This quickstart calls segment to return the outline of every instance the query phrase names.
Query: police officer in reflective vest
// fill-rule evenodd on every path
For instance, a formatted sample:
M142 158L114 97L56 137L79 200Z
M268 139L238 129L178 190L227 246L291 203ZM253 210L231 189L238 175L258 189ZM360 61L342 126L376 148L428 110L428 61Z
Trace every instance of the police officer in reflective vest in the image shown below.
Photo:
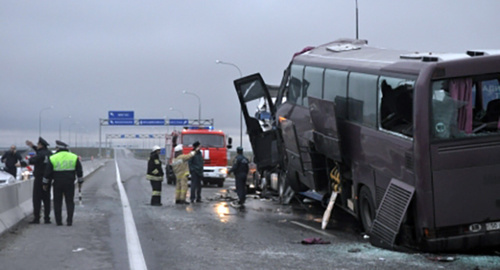
M154 146L150 155L148 162L146 179L150 181L152 189L151 206L162 206L161 200L161 196L162 184L164 174L159 156L161 150L160 146Z
M237 147L237 155L234 160L232 168L229 171L229 173L233 173L235 177L236 191L239 199L238 202L233 204L233 206L238 207L244 207L245 202L246 198L246 182L247 176L249 169L249 161L243 154L243 147Z
M50 186L48 186L48 190L46 192L43 188L43 179L46 165L48 164L50 155L52 154L47 147L49 143L40 136L36 147L31 141L27 140L26 143L29 147L33 148L37 154L29 159L29 164L34 165L34 171L33 173L35 178L33 185L32 199L34 212L34 218L29 224L40 224L40 215L42 202L43 202L44 214L44 220L45 224L51 223L50 220L51 203L50 192Z
M45 170L43 182L44 186L44 190L48 190L48 186L52 181L53 191L54 209L56 224L61 227L62 223L62 201L64 196L67 212L67 226L72 226L73 221L74 207L75 179L77 179L79 187L83 182L83 172L81 163L77 155L70 152L67 150L68 145L61 141L56 140L56 148L57 152L51 156Z

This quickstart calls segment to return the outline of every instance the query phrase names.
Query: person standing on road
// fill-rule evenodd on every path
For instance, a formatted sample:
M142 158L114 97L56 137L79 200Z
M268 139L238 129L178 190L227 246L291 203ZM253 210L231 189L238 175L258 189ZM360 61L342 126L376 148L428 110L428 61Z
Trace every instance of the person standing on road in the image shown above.
M191 184L190 197L191 203L197 202L200 203L202 202L201 197L201 183L203 176L203 157L201 153L200 146L200 142L196 141L193 145L193 151L195 151L195 155L188 161L189 169L191 177Z
M21 155L17 152L15 144L10 147L10 150L5 152L2 156L1 160L5 165L5 171L9 173L14 176L15 179L17 175L17 167L19 167L22 160L22 159Z
M77 155L68 151L68 145L62 141L56 140L56 153L50 156L49 161L46 166L44 174L43 185L44 190L48 192L48 188L52 182L54 197L54 213L57 226L62 226L62 202L64 196L67 213L67 226L72 226L73 221L74 207L75 179L76 177L80 188L83 181L83 172L81 163Z
M161 200L161 196L162 184L164 173L162 167L161 161L159 157L160 151L161 150L160 146L155 145L153 148L148 161L146 179L150 181L152 189L151 206L162 206Z
M29 164L34 165L34 170L33 174L35 178L33 185L32 200L34 212L34 218L29 224L40 224L40 215L42 202L43 202L44 214L44 220L45 224L51 224L50 217L51 206L50 189L50 183L48 186L47 191L44 190L43 185L43 179L46 165L49 161L49 159L51 152L47 147L49 143L40 136L36 147L31 141L27 140L25 145L27 145L36 151L36 155L29 159Z
M171 164L177 180L176 184L175 197L175 204L190 204L186 200L186 195L188 187L188 177L189 173L188 162L193 156L195 156L196 152L199 148L195 149L187 154L182 154L183 146L182 144L178 144L174 149L174 158Z
M246 181L249 169L249 161L243 154L243 147L237 147L237 155L234 160L232 167L229 171L229 173L234 173L235 179L236 190L239 200L232 206L239 207L244 207L245 202L246 198Z

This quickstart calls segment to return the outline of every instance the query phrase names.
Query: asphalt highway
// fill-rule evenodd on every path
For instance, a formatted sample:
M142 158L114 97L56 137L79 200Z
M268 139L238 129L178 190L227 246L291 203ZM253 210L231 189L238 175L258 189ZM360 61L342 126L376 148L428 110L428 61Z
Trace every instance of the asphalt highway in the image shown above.
M228 179L223 188L212 186L203 188L202 195L204 202L187 205L174 205L174 186L163 183L162 200L164 206L156 207L149 205L151 190L149 182L145 180L146 161L135 159L131 153L124 149L118 149L115 158L89 177L83 185L81 205L77 197L73 227L51 224L29 225L30 216L12 230L0 236L0 269L7 269L500 269L500 257L494 254L432 254L396 252L373 247L359 229L359 225L355 219L339 209L334 209L332 218L326 230L321 230L322 208L308 202L293 200L291 205L281 206L273 197L263 198L249 193L245 209L235 209L228 204L236 198L233 179ZM315 239L317 243L309 245L301 244L306 239Z

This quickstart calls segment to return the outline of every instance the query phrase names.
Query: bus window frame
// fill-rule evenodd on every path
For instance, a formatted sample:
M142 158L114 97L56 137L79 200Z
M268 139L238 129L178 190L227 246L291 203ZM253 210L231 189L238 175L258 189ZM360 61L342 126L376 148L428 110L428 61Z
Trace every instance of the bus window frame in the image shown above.
M381 111L383 94L382 93L382 89L381 84L383 79L393 79L403 81L411 81L413 84L413 92L412 107L413 105L412 114L412 130L415 126L415 121L414 117L415 111L414 109L415 105L415 100L414 96L416 92L416 85L418 77L412 76L406 76L398 74L389 74L391 75L383 74L379 74L377 82L377 106L378 110L377 125L377 129L383 132L402 138L412 141L414 140L413 136L409 136L403 133L385 128L382 125L382 115Z

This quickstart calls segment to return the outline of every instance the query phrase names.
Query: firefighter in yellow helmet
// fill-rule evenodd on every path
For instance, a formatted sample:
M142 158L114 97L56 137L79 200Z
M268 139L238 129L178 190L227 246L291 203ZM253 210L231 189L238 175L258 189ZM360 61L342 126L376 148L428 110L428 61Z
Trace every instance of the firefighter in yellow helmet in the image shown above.
M188 180L189 170L188 161L196 154L196 149L192 151L187 154L183 154L183 144L178 144L174 149L174 158L171 164L177 179L176 185L175 198L175 204L190 204L186 200L186 195L188 188Z
M146 179L150 181L152 188L151 206L162 206L161 200L161 196L162 184L164 174L159 156L161 148L158 146L154 146L150 155L148 162Z

